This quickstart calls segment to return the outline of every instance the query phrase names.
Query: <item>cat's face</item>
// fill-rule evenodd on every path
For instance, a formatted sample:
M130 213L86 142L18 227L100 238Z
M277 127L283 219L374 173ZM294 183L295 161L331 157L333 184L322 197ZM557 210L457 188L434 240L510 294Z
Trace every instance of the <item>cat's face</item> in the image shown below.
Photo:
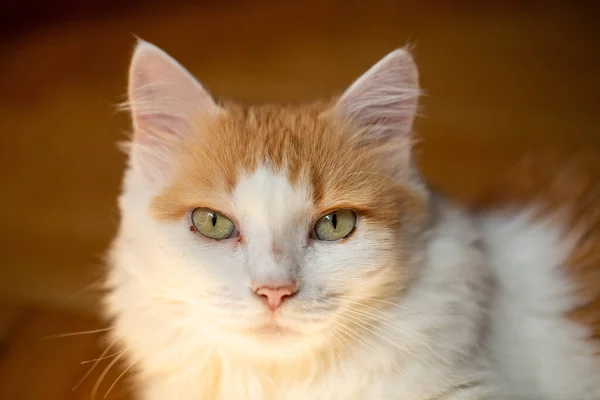
M370 300L391 301L405 289L414 274L415 235L423 223L425 200L409 166L410 132L418 92L412 62L406 52L392 53L352 86L337 103L292 107L260 107L217 106L203 88L168 56L147 43L139 44L131 69L130 98L135 130L131 153L131 165L121 204L123 218L122 227L127 243L119 247L130 252L128 266L145 284L139 286L140 296L171 312L157 312L152 325L175 327L189 336L197 335L260 355L275 356L322 346L352 342L375 316ZM385 98L378 104L377 94ZM115 268L125 261L117 260Z

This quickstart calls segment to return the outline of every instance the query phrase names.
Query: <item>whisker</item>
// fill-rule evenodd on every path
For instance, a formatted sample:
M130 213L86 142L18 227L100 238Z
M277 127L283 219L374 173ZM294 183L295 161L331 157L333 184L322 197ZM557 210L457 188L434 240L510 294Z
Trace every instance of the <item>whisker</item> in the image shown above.
M341 361L342 359L340 355L337 350L333 344L329 344L329 346L334 353L336 357L336 361Z
M404 351L423 362L427 365L431 367L430 365L406 348L405 347L378 333L369 328L366 327L362 324L365 324L384 333L388 333L385 330L369 322L365 321L361 321L357 318L351 315L346 315L346 316L356 321L357 324L370 332L375 335L379 337L400 350Z
M451 362L439 354L435 349L431 347L431 344L440 345L440 342L429 337L425 341L409 333L398 325L396 319L390 317L384 318L382 317L387 315L385 312L358 302L350 302L352 303L372 309L383 315L379 318L378 316L366 312L362 310L352 310L348 309L344 311L366 316L372 318L382 324L388 326L418 343L419 344L425 347L446 364L453 369L456 373L460 375ZM442 329L434 329L439 332L447 338L448 337Z
M44 340L48 340L62 338L92 334L101 333L109 331L113 329L109 327L107 328L96 329L92 330L75 332L59 334L47 336L41 339Z
M363 323L367 325L384 333L388 333L381 328L366 321L357 322L359 321L357 318L350 315L345 316L355 320L356 324L362 327L373 334L392 345L400 350L405 352L412 356L432 369L435 368L431 364L407 348L384 336L367 327L364 327ZM461 379L463 378L459 371L447 360L438 353L433 349L426 344L424 346L455 372Z
M349 299L367 301L373 301L392 306L396 308L401 309L408 312L418 316L423 317L426 321L431 319L425 315L421 313L404 306L396 303L375 298L367 297L366 298L360 297L342 295L344 296L338 296L343 299ZM379 311L379 309L373 308ZM359 303L364 304L365 303Z
M393 364L396 369L401 370L397 364L396 360L392 357L384 352L381 347L364 337L364 335L360 335L359 333L351 330L349 334L342 326L339 322L333 321L334 323L338 325L338 328L351 337L352 337L359 343L363 345L372 351L378 353L386 358L391 359ZM345 318L348 321L356 325L360 326L353 321Z
M102 382L108 373L117 362L122 358L124 354L123 353L119 355L108 364L105 368L96 382L94 386L92 391L91 398L92 400L96 400L98 391Z
M332 337L339 345L345 350L347 355L349 356L352 354L348 349L338 338L338 334L337 332L333 332ZM346 343L350 344L345 340L346 339L342 337L346 342ZM340 362L342 358L340 356ZM337 351L336 352L337 354Z
M371 309L379 313L387 316L389 314L384 311L374 307L368 305L363 303L364 302L349 300L354 299L366 301L373 301L383 303L413 314L420 317L425 321L432 324L434 329L439 332L446 337L448 337L447 333L442 329L441 329L437 323L430 318L423 314L401 305L395 303L374 298L365 298L346 296L341 296L339 297L350 303L360 305L363 307ZM396 318L391 318L392 322L396 320Z
M111 358L123 352L124 352L124 350L120 350L120 351L115 352L103 357L87 360L81 362L81 365L88 364L93 362L100 361Z
M368 339L363 335L360 335L358 339L356 337L354 338L364 345L368 344L376 348L378 352L380 352L385 355L388 356L386 353L384 353L380 346ZM363 329L368 330L368 329L363 326L355 320L348 318L344 316L338 316L353 324ZM358 331L354 333L358 334ZM374 350L373 348L370 349Z
M106 399L107 397L116 385L125 374L135 366L135 363L132 363L129 367L122 371L112 384L110 386L107 391L103 397L103 399Z
M342 324L336 321L332 321L337 327L337 328L340 332L362 344L365 344L359 339L361 338L356 338L352 332L349 333L344 327ZM340 337L355 351L356 351L356 347L342 335Z
M112 347L116 344L116 340L112 341L100 356L94 363L73 387L72 390L73 391L77 390L79 387L95 369L99 364L100 362L106 355Z
M435 340L429 336L424 339L409 333L400 326L396 320L390 317L388 318L370 313L363 310L353 309L347 309L343 311L369 318L379 323L384 326L390 327L400 333L413 340L418 344L424 346L433 351L434 350L430 347L430 343L440 345L439 341Z

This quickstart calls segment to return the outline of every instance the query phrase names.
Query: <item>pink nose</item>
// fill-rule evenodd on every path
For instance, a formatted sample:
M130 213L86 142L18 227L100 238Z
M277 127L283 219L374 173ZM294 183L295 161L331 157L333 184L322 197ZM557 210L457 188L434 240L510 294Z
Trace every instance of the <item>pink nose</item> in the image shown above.
M261 286L256 288L255 291L256 294L265 298L267 302L270 309L275 311L282 304L285 299L294 295L297 291L297 285L287 285L285 286L275 287Z

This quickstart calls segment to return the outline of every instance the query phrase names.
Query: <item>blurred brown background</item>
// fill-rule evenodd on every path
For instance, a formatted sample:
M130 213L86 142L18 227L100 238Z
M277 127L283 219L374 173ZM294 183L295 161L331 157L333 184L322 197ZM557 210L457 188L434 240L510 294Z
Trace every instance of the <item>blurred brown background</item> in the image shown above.
M101 275L103 253L116 227L115 201L124 159L114 146L128 128L128 116L117 113L114 106L124 99L127 66L135 34L164 48L196 74L215 94L247 102L294 102L337 93L387 52L408 42L413 43L427 94L417 128L423 139L421 161L427 177L456 195L467 196L521 150L549 146L600 147L599 117L600 71L600 7L595 2L515 1L493 2L459 1L297 1L283 2L235 1L1 0L0 7L0 203L0 399L87 399L108 361L104 361L76 392L70 390L89 366L80 362L98 357L103 347L100 333L42 341L45 336L102 327L95 317L98 308L94 284ZM118 375L118 366L106 376L97 396L101 398ZM107 398L128 398L121 382Z

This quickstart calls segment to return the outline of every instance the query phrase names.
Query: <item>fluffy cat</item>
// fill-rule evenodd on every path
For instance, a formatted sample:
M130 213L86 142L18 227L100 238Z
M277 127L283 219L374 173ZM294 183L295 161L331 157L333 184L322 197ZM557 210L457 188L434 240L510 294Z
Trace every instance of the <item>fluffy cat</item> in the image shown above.
M408 400L513 399L596 400L600 398L600 362L598 356L598 290L576 291L598 281L598 255L591 232L599 220L597 202L588 204L586 217L575 220L568 195L539 209L528 199L512 209L510 197L499 203L482 198L477 204L457 206L430 188L421 177L412 157L412 127L420 93L417 68L406 50L391 52L351 85L337 100L296 106L218 104L194 77L161 49L140 40L133 56L129 78L129 101L134 131L120 200L121 224L111 249L105 310L113 325L112 337L134 372L139 400L257 399L272 400L362 400L373 399ZM582 180L580 197L596 186ZM571 264L579 280L566 275Z

